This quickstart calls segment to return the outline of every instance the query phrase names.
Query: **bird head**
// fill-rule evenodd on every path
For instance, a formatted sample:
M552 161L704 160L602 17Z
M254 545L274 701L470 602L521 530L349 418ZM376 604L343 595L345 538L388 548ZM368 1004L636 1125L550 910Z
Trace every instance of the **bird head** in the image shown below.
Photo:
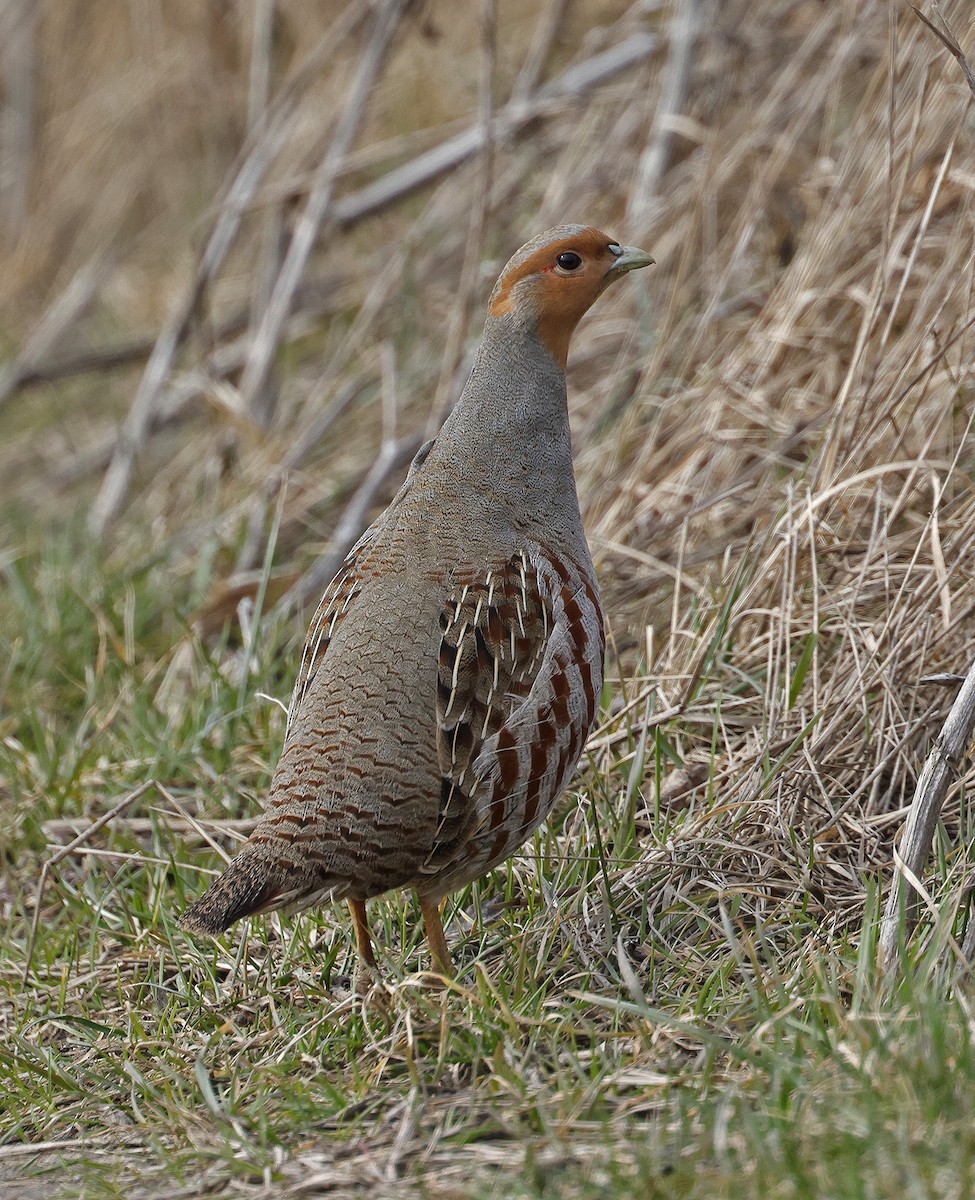
M518 325L532 329L561 367L565 367L570 339L579 320L608 286L629 271L651 265L655 260L640 248L621 245L612 238L590 226L562 225L540 234L516 252L502 271L490 298L489 315L495 318L508 318Z

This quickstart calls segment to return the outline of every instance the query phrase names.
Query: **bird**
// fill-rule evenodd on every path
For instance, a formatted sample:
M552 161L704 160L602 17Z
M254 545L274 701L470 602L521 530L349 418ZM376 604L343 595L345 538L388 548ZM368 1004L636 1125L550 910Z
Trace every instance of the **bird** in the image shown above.
M434 967L445 978L454 973L440 913L445 898L509 858L546 819L570 780L595 719L603 685L604 617L578 502L569 426L565 372L570 340L579 320L611 283L655 261L644 249L623 245L589 225L550 228L526 243L506 263L490 296L484 329L468 381L435 438L420 448L394 500L358 540L326 589L307 633L289 709L284 742L262 817L225 870L179 919L187 932L216 936L242 918L272 911L294 912L344 899L351 910L360 970L368 977L377 966L365 902L394 889L412 889L417 896Z

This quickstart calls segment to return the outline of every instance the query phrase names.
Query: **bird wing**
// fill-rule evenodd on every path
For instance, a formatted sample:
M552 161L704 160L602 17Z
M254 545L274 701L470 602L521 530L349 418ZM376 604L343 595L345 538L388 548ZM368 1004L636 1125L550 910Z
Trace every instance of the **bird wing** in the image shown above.
M434 439L430 439L421 446L412 461L406 477L400 489L385 511L362 535L349 552L339 569L326 588L307 633L288 715L289 726L326 652L335 630L361 590L364 575L363 562L377 534L413 487L414 480L425 462L434 444Z
M347 555L339 569L326 588L307 633L288 714L288 729L323 660L335 631L362 589L364 577L361 567L379 528L378 523L369 527Z
M493 831L507 831L509 844L516 847L545 816L582 749L595 712L601 686L604 639L601 613L589 571L577 564L567 564L537 547L521 550L499 568L470 573L442 610L436 707L438 752L443 778L439 822L432 851L423 867L424 873L439 873L463 857L478 856L472 838L482 847L498 843Z

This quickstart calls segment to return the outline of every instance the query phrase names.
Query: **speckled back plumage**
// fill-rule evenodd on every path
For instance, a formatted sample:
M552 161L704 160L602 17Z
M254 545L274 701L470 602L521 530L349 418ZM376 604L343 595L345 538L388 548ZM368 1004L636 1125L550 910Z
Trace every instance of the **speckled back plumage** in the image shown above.
M328 899L363 901L395 887L411 887L429 901L471 881L511 855L548 815L570 777L593 721L602 685L603 618L575 490L565 391L564 356L572 326L613 276L624 251L604 235L583 226L563 226L540 236L513 256L495 288L481 346L464 392L436 439L420 452L399 495L356 545L329 586L309 629L290 709L286 737L263 818L222 877L183 915L186 928L216 933L244 915L278 908L297 909ZM557 265L565 258L606 259L573 309L561 292L582 284ZM545 319L558 300L564 310L549 329ZM622 263L617 273L651 262L646 256Z

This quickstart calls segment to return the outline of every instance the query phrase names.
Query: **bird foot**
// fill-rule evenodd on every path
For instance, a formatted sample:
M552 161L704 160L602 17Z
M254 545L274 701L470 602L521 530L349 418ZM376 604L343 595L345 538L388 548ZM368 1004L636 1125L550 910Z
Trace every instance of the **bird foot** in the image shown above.
M393 993L388 983L379 973L375 966L360 961L356 967L353 979L353 994L356 1000L367 1007L387 1010Z
M440 968L435 966L429 970L421 971L419 976L422 981L424 986L428 991L438 993L446 990L450 981L453 977L453 971L449 975Z
M357 999L365 999L374 988L381 983L378 974L373 966L364 962L360 959L356 965L353 978L353 992Z

